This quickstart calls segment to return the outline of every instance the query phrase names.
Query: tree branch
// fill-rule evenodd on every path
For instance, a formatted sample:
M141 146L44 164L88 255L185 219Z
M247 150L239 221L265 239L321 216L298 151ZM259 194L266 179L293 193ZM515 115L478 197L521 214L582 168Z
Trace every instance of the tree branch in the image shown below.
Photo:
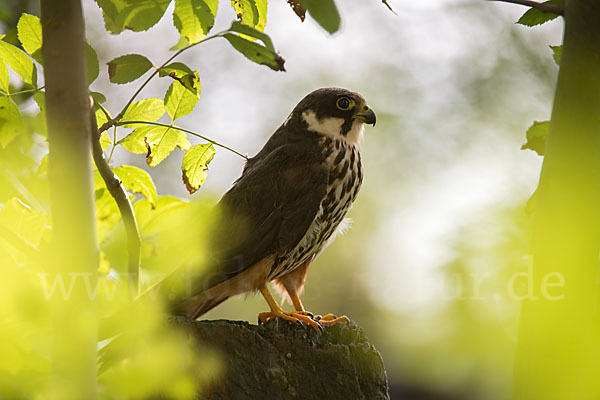
M128 245L128 270L130 279L133 285L134 293L138 294L139 286L139 274L141 254L141 242L139 230L133 208L126 191L122 184L121 180L114 174L104 156L100 142L100 132L97 125L95 114L92 107L90 113L90 118L93 138L93 156L95 164L106 185L108 190L116 202L122 217L126 232Z
M561 4L552 4L548 2L542 3L537 2L528 0L486 0L489 1L494 1L503 2L521 5L531 7L536 9L545 13L551 13L563 16L565 11L565 6Z

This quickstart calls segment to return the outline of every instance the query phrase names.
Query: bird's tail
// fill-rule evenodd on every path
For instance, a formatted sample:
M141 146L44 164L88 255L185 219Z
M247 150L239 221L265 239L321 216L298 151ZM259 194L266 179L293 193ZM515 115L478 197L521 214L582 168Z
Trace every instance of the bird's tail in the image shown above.
M209 291L205 291L176 305L170 310L173 315L183 315L195 320L204 314L228 299L230 296L222 294L218 295L213 294Z

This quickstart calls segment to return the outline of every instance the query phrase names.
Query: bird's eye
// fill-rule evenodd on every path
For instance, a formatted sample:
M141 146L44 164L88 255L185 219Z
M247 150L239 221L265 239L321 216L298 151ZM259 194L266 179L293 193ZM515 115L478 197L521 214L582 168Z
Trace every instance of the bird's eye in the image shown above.
M337 100L336 104L337 108L345 111L350 109L354 106L354 102L350 99L347 97L341 97Z

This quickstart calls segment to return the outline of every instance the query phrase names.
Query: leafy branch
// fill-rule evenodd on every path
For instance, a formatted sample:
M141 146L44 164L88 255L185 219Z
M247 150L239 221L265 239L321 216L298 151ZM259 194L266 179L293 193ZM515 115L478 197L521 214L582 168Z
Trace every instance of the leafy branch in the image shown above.
M564 4L558 4L550 2L550 1L542 3L537 2L528 0L487 0L490 1L494 1L503 2L521 5L531 7L545 13L550 13L559 15L564 16L565 8Z

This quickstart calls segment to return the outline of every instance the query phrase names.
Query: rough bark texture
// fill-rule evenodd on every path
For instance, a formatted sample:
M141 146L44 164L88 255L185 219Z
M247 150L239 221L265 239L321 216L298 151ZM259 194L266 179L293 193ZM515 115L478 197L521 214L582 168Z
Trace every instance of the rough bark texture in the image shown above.
M259 326L240 321L193 321L184 317L174 317L172 322L189 330L200 344L214 349L220 353L225 365L225 373L198 397L212 400L231 399L357 399L380 400L389 399L386 375L380 353L368 341L363 331L353 322L326 327L323 333L316 332L311 328L305 329L285 321L271 321L264 325ZM202 346L198 351L206 351Z

